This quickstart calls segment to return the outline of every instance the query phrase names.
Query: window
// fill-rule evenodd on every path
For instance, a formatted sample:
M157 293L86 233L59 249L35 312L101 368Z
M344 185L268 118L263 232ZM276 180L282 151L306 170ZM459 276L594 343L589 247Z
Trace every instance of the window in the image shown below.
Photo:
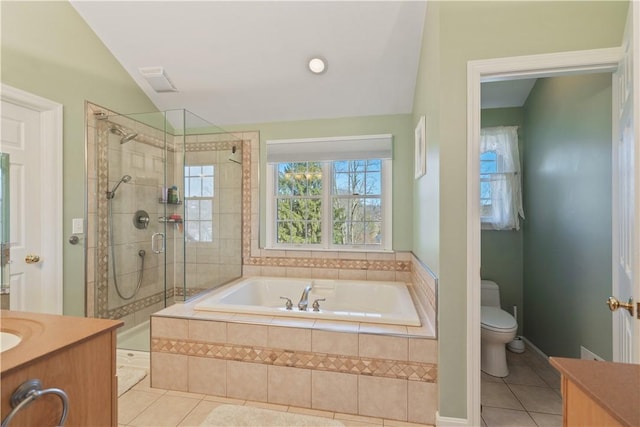
M486 229L504 230L519 229L519 217L524 218L524 213L522 207L522 201L520 177L520 164L518 146L517 126L503 127L486 128L481 130L480 163L480 210L482 227Z
M277 248L389 250L391 245L391 136L384 135L388 147L387 151L376 150L376 144L367 144L368 150L357 142L363 137L352 139L341 138L340 152L334 151L320 154L321 149L326 149L335 139L329 139L327 145L313 147L315 160L300 160L308 155L309 141L320 143L320 140L299 140L299 145L295 147L293 141L287 141L288 147L284 151L280 145L276 150L287 154L282 156L274 154L274 150L269 150L270 145L280 141L268 141L267 218L267 238L269 247ZM383 158L370 158L371 151ZM282 158L292 159L292 161L274 161ZM358 153L345 149L345 144ZM292 154L295 150L303 151L298 155ZM350 158L357 155L364 158Z
M213 242L213 208L214 186L214 165L201 165L199 166L185 166L185 228L187 241L196 242Z

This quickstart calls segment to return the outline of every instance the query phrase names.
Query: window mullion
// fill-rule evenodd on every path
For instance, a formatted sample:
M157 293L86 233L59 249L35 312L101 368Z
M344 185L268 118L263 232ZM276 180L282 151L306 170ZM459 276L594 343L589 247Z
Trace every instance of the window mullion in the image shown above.
M323 178L322 205L322 217L321 224L322 222L321 244L322 248L327 249L329 248L330 244L333 240L333 230L332 225L333 221L332 212L332 197L331 197L333 185L332 167L332 163L327 161L322 163Z

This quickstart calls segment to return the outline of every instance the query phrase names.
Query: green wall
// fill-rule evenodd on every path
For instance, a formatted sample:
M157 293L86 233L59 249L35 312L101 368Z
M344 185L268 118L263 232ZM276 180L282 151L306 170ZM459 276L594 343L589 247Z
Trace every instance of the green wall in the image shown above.
M411 250L412 240L412 213L413 199L411 191L413 176L413 131L411 127L411 115L401 115L353 117L347 118L266 123L223 126L228 132L241 131L259 131L260 139L261 153L265 153L265 141L276 139L289 139L380 134L389 133L393 135L393 250L406 251ZM263 248L265 241L265 185L264 172L266 168L266 159L261 154L261 168L262 174L260 193L260 243Z
M523 328L523 229L524 220L521 219L521 230L510 230L506 231L486 230L481 230L481 278L494 281L499 285L501 294L501 302L503 309L511 313L514 305L518 306L518 334L522 334ZM481 127L508 126L518 126L518 146L520 157L521 170L523 170L524 120L522 108L497 108L493 109L482 109L481 114Z
M443 417L466 418L467 374L466 298L467 254L466 236L467 130L467 61L472 60L620 46L628 2L607 1L597 2L547 2L535 1L501 2L479 1L441 2L428 2L427 16L432 11L438 16L438 26L425 25L422 58L418 79L414 115L437 110L437 114L426 121L437 121L434 132L427 133L427 145L437 150L439 181L439 189L428 195L434 199L422 199L421 181L414 185L414 191L421 198L414 201L414 221L438 221L428 229L438 228L438 233L424 229L415 230L413 250L416 256L438 274L439 398L439 415ZM438 217L430 211L438 205ZM428 58L433 58L433 63L426 64ZM432 77L435 83L424 82Z
M156 111L155 107L68 2L24 2L1 1L1 79L3 83L60 103L64 106L63 161L63 234L65 241L63 252L64 314L82 316L85 312L84 265L84 250L81 245L75 246L66 243L66 239L71 233L72 218L83 218L85 214L85 152L84 115L85 99L122 113Z
M524 106L526 143L524 149L525 164L523 197L526 220L524 228L524 335L546 354L552 356L579 357L581 345L608 360L612 358L612 317L604 302L611 291L612 264L611 251L611 184L611 131L611 109L612 101L611 74L591 74L587 75L547 78L538 80Z

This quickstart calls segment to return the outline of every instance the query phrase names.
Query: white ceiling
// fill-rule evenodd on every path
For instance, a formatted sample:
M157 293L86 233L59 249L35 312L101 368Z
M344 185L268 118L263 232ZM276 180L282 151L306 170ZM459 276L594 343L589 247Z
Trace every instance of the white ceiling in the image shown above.
M261 2L227 1L77 1L71 3L115 57L160 110L185 108L215 124L224 125L310 119L411 113L421 47L426 2L393 1L373 2L327 1ZM139 68L162 66L179 91L171 93L156 93L140 75ZM307 70L307 62L315 54L328 59L328 72L314 76Z

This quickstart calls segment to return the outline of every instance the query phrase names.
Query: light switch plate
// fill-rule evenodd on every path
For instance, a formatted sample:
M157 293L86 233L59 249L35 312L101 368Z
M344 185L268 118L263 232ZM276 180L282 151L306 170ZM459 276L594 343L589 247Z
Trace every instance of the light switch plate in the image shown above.
M83 223L83 218L73 218L72 223L72 233L75 234L81 234L84 232Z

